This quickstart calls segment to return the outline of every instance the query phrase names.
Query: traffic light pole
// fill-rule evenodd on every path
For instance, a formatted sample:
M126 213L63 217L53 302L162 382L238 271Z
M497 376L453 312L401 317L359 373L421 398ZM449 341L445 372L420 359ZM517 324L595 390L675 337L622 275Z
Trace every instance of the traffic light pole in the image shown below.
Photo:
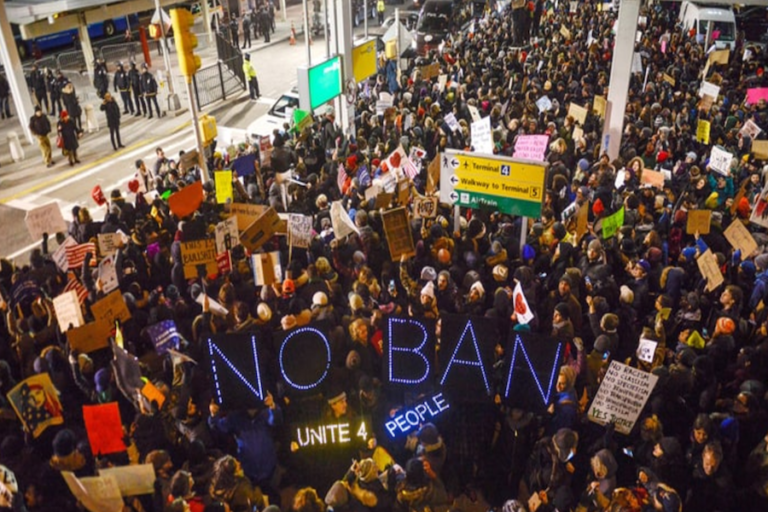
M185 79L190 112L195 135L198 157L198 164L201 170L201 178L203 184L207 183L210 179L205 161L203 140L198 120L198 112L195 104L193 87L192 82L192 77L187 77Z
M160 5L160 0L155 0L155 4L160 22L161 34L162 38L163 54L166 71L167 82L169 87L169 94L167 100L168 102L167 109L174 112L180 110L180 104L178 96L175 92L174 88L173 73L170 61L169 52L169 47L166 28L165 25L164 13Z

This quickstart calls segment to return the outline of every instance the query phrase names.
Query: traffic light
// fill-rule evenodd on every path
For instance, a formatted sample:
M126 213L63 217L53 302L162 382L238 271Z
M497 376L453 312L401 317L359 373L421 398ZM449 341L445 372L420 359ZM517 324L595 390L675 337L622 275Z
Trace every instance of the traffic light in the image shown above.
M194 22L194 18L191 12L182 8L177 8L170 11L172 23L174 39L180 67L182 74L188 78L191 78L201 66L201 60L199 56L195 55L193 51L198 45L197 38L192 32L192 27Z

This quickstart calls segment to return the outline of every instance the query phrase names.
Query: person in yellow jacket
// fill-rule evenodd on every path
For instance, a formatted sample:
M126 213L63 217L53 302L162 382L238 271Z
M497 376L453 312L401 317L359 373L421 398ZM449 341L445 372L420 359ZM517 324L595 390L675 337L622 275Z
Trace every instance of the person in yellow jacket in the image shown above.
M249 87L250 99L254 100L260 97L259 86L257 77L256 72L250 60L250 54L244 54L243 67L244 75Z
M377 11L379 24L380 26L383 24L384 20L385 4L384 0L378 0L377 3Z

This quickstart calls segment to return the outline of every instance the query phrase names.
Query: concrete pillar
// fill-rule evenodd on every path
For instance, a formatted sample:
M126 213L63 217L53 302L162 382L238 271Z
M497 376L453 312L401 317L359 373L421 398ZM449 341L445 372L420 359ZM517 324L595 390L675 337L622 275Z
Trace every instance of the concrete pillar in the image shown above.
M623 133L623 125L628 95L638 18L641 0L621 0L617 23L614 52L607 100L610 106L603 129L602 150L606 152L612 160L618 157Z
M341 55L342 60L344 84L349 76L353 76L352 61L353 36L352 27L352 12L350 0L328 0L333 6L330 10L330 27L331 53ZM337 117L345 134L349 134L351 129L354 125L354 105L349 106L343 93L335 102Z
M211 16L209 6L207 0L202 2L201 1L202 10L202 14L205 26L206 36L207 34L207 40L209 44L213 43L213 34L211 28Z
M34 113L34 109L23 71L17 48L7 16L5 6L5 0L0 0L0 36L2 37L0 47L0 58L3 62L14 103L17 120L20 124L25 137L31 145L34 141L33 136L28 127L28 121Z
M88 33L88 29L84 13L78 14L79 20L78 33L81 47L84 57L88 75L92 82L94 75L94 62L95 58L92 47L90 38Z

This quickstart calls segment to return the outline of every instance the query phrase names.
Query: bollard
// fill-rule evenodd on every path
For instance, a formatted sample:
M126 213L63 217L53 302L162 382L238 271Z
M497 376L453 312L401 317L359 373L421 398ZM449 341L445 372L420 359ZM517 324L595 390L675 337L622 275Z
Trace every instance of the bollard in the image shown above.
M24 159L25 155L24 150L20 142L18 135L15 131L12 131L7 134L12 160L15 162L18 162Z
M86 124L86 128L89 134L95 131L99 131L99 123L96 117L94 109L92 105L89 104L85 106Z

